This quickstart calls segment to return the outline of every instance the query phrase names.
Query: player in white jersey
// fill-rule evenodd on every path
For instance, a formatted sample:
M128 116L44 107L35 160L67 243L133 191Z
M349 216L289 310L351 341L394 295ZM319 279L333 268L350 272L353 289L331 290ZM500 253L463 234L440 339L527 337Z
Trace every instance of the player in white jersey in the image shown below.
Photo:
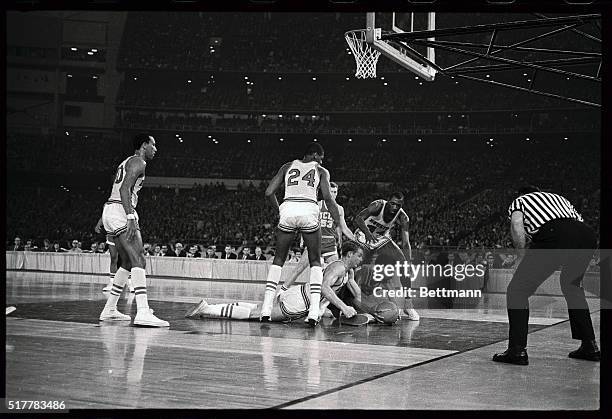
M102 218L105 231L113 237L120 259L120 266L115 275L112 288L99 320L131 320L130 316L120 313L117 309L117 302L130 273L135 291L135 297L137 305L137 311L134 321L134 325L161 327L168 327L169 323L156 317L149 308L146 289L145 259L143 253L143 246L142 239L138 224L138 216L135 210L138 200L138 193L142 187L145 175L146 162L154 158L157 150L155 140L151 135L137 134L133 140L134 154L126 159L118 166L110 197L104 207Z
M353 233L346 224L344 210L342 206L338 204L340 219L338 223L334 220L324 201L318 201L319 211L319 217L321 228L321 248L322 264L323 270L329 264L339 259L338 248L342 246L342 238L343 234L350 240L355 241ZM298 264L293 271L288 279L283 284L281 288L283 291L292 286L300 275L308 266L308 253L307 248L302 254ZM334 182L330 182L330 193L335 200L338 193L338 185Z
M305 317L308 313L313 301L319 301L318 307L321 314L330 303L336 305L342 312L345 317L350 318L356 314L356 309L342 302L336 294L342 289L346 288L353 295L355 299L360 300L361 291L354 278L354 269L362 263L364 254L362 248L353 242L346 242L342 248L342 258L328 265L324 272L322 284L322 296L316 300L310 299L310 292L308 283L292 287L282 292L275 297L270 315L270 321L290 321ZM201 300L184 315L189 318L209 317L216 318L228 318L244 320L251 320L260 319L261 311L257 304L238 302L223 304L208 304L205 300Z
M302 160L294 160L283 165L271 181L265 193L279 212L280 217L276 234L276 250L274 260L268 273L264 298L261 314L261 321L269 321L274 298L288 251L294 239L296 233L301 233L308 251L310 266L310 298L314 301L319 300L323 275L321 265L321 235L319 217L319 208L317 204L317 193L320 187L321 194L334 220L339 222L340 218L338 206L330 192L329 173L321 164L324 157L323 147L317 143L311 143L306 150ZM319 315L319 305L312 304L309 309L307 320L311 326L317 326ZM283 203L279 206L275 193L284 184L285 193Z
M402 208L404 201L404 195L400 192L394 192L388 201L383 199L374 201L360 212L355 218L356 229L355 238L369 250L366 255L364 264L390 264L394 265L398 262L402 263L406 261L404 253L391 238L391 229L397 225L401 227L402 246L408 255L409 263L412 259L412 254L409 233L409 217ZM402 307L409 320L419 320L419 316L412 306L411 300L407 297L403 302L401 297L392 298L399 309ZM360 285L364 288L370 288L371 274L365 265L360 272ZM400 278L395 275L381 284L390 289L401 290L402 286ZM407 277L405 286L410 287L410 281Z

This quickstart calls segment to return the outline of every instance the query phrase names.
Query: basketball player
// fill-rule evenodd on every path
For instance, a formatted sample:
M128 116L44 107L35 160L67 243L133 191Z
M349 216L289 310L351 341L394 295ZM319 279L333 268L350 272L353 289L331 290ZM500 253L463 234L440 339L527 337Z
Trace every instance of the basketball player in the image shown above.
M145 257L144 259L142 238L138 224L138 216L135 210L138 200L138 193L144 183L146 162L154 158L157 150L155 140L152 136L144 134L137 134L133 140L134 154L123 161L118 167L110 197L104 207L102 216L104 228L114 239L120 259L120 266L115 275L112 288L99 320L131 320L130 316L120 313L117 309L117 302L131 272L137 306L137 313L134 320L134 325L138 325L158 327L168 327L169 323L156 317L149 308L146 290Z
M109 246L110 262L110 275L109 282L107 286L103 288L103 292L109 292L111 291L115 274L119 265L118 262L118 253L114 242L114 238L108 233L106 236L106 242ZM94 229L96 233L100 233L103 226L103 221L101 216ZM135 292L134 288L131 282L131 276L129 276L127 282L129 289L131 293Z
M319 214L319 219L321 227L321 253L323 270L329 263L338 260L338 247L342 247L342 235L344 234L349 240L354 241L354 235L348 227L345 221L344 212L344 208L340 205L338 205L340 216L340 221L336 223L326 205L324 200L320 200L318 203L320 211ZM298 265L291 274L291 277L286 280L281 287L284 292L293 284L308 265L308 253L306 248L301 256ZM338 193L338 185L334 182L330 182L330 192L335 201Z
M404 197L401 192L394 192L388 200L381 199L374 201L360 212L355 218L356 229L355 234L356 240L365 245L368 250L364 263L370 264L376 262L380 264L392 264L405 262L406 258L403 252L391 238L391 230L396 225L401 226L402 247L408 254L408 258L412 260L412 255L409 234L409 218L403 209ZM418 321L420 317L412 305L411 300L407 298L403 300L400 296L393 299L398 308L404 307L403 311L409 320ZM401 289L402 285L399 277L395 275L383 284L392 289ZM363 268L361 285L371 279L368 270Z
M319 188L329 211L336 222L340 221L340 213L337 205L330 191L329 172L321 166L324 155L323 147L319 144L313 142L307 148L302 160L294 160L283 165L271 181L265 193L279 212L280 217L276 234L276 250L274 260L268 273L264 298L261 311L261 321L270 321L273 302L277 287L288 252L296 233L301 232L305 244L308 249L308 256L310 264L310 299L317 302L320 298L321 286L323 276L321 264L321 235L319 219L319 207L317 203L317 192ZM319 315L319 305L315 304L310 306L307 321L313 328L318 323ZM283 184L285 191L283 203L279 206L275 193Z
M345 317L350 318L356 314L356 310L352 307L345 304L337 297L336 293L345 286L356 299L360 299L361 291L354 279L354 268L362 263L364 254L363 249L354 242L345 242L342 247L342 258L329 264L325 270L322 283L322 297L317 300L311 300L310 295L309 284L292 287L282 292L275 297L270 315L270 321L290 321L302 318L309 314L312 301L320 301L318 312L322 313L330 303L334 304L341 310ZM261 315L261 309L255 304L241 302L209 305L204 299L197 304L184 315L189 318L196 317L228 318L244 320L252 320L259 319Z

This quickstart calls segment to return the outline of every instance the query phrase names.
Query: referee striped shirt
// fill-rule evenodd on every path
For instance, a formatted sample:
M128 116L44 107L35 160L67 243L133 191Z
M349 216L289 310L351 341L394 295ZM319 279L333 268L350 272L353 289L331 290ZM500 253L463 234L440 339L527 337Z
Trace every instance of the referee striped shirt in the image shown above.
M570 202L565 198L557 194L545 192L532 192L520 196L512 202L508 210L508 218L511 219L512 214L516 211L522 212L524 216L524 223L525 231L531 235L536 234L543 225L547 222L556 219L574 219L583 222L583 219Z

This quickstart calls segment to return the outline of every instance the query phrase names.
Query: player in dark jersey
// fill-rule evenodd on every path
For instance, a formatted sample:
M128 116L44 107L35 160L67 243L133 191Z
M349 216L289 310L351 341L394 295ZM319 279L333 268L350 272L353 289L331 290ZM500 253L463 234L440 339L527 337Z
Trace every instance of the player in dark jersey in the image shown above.
M365 266L373 263L394 265L398 262L402 263L406 261L410 262L412 255L409 233L409 217L403 209L404 197L401 192L394 192L388 201L381 199L374 201L360 212L355 218L356 231L354 236L368 251L364 259L364 265L358 275L358 282L363 290L367 291L373 288L371 266ZM412 306L411 300L407 298L397 297L392 298L399 309L403 308L403 312L409 320L419 320L419 316ZM380 284L390 289L402 290L402 283L400 277L394 275ZM401 228L402 249L408 254L408 260L401 249L395 243L391 236L391 231L398 224ZM407 277L403 285L410 287L410 281Z

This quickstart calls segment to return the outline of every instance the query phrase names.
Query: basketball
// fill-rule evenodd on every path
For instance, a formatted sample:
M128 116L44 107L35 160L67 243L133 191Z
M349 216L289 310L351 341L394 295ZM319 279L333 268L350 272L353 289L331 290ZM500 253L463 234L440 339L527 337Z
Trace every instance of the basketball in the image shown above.
M399 318L399 311L397 307L393 302L389 301L383 301L376 306L374 312L374 317L379 321L385 324L391 325L396 323Z

